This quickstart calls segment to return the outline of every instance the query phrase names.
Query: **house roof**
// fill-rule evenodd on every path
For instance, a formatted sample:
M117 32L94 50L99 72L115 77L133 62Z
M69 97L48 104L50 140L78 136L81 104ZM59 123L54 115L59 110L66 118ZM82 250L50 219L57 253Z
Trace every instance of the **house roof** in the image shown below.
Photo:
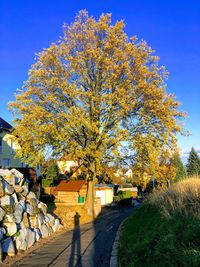
M12 125L11 125L3 119L0 117L0 130L3 130L1 129L6 130L10 130L8 131L12 130L13 126L12 128Z
M55 191L62 191L75 192L79 192L83 185L87 184L86 183L84 180L72 181L70 181L62 180L59 184L55 189Z
M133 171L130 169L128 169L125 173L125 174L123 175L128 176L133 174Z

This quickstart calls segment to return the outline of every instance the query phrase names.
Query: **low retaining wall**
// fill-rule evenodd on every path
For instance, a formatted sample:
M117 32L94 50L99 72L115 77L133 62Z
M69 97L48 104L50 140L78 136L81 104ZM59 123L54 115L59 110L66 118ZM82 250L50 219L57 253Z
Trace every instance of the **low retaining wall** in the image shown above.
M55 206L53 212L56 215L61 219L61 223L67 228L69 229L73 229L76 223L76 227L77 225L77 221L75 222L78 216L78 220L79 220L78 224L82 225L83 224L93 221L93 217L92 216L88 214L87 210L85 207L84 203L79 203L75 205L70 205L67 203L55 203ZM101 209L100 200L96 199L95 200L95 207L94 205L95 216L98 216L101 211Z

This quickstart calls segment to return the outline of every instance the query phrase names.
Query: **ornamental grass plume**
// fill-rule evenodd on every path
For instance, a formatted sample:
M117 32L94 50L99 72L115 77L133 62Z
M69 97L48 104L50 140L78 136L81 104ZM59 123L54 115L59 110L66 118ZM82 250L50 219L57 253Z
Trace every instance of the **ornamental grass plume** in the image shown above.
M191 215L200 218L200 176L192 176L194 177L187 178L183 180L178 182L170 187L164 190L155 191L148 197L147 202L152 205L160 209L163 214L168 217L178 214L178 215L191 216Z

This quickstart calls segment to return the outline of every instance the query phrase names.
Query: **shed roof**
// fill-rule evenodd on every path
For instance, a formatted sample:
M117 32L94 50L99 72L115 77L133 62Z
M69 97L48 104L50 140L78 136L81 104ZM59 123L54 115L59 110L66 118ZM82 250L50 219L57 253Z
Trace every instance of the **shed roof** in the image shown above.
M3 119L0 117L0 129L9 130L9 131L12 130L13 126L12 128L12 125L11 125Z
M109 187L95 187L95 190L98 191L112 190L113 192L113 188Z
M113 187L109 186L106 184L95 184L95 189L98 190L113 190Z
M79 192L81 190L82 186L86 184L87 183L83 180L74 181L70 181L62 180L59 184L55 189L55 191L62 191L75 192Z

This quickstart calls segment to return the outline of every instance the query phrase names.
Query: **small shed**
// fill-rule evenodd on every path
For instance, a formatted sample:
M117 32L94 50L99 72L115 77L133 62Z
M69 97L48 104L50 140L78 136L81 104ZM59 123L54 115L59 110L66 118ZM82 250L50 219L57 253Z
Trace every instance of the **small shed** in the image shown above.
M96 197L100 198L101 204L101 205L105 205L110 204L113 202L114 191L113 188L106 185L96 184L95 187L95 193Z
M87 185L85 181L84 180L70 181L62 180L59 184L55 189L54 191L57 193L57 200L61 202L67 203L70 205L77 205L78 203L82 203L82 205L85 201L86 196L87 192Z

